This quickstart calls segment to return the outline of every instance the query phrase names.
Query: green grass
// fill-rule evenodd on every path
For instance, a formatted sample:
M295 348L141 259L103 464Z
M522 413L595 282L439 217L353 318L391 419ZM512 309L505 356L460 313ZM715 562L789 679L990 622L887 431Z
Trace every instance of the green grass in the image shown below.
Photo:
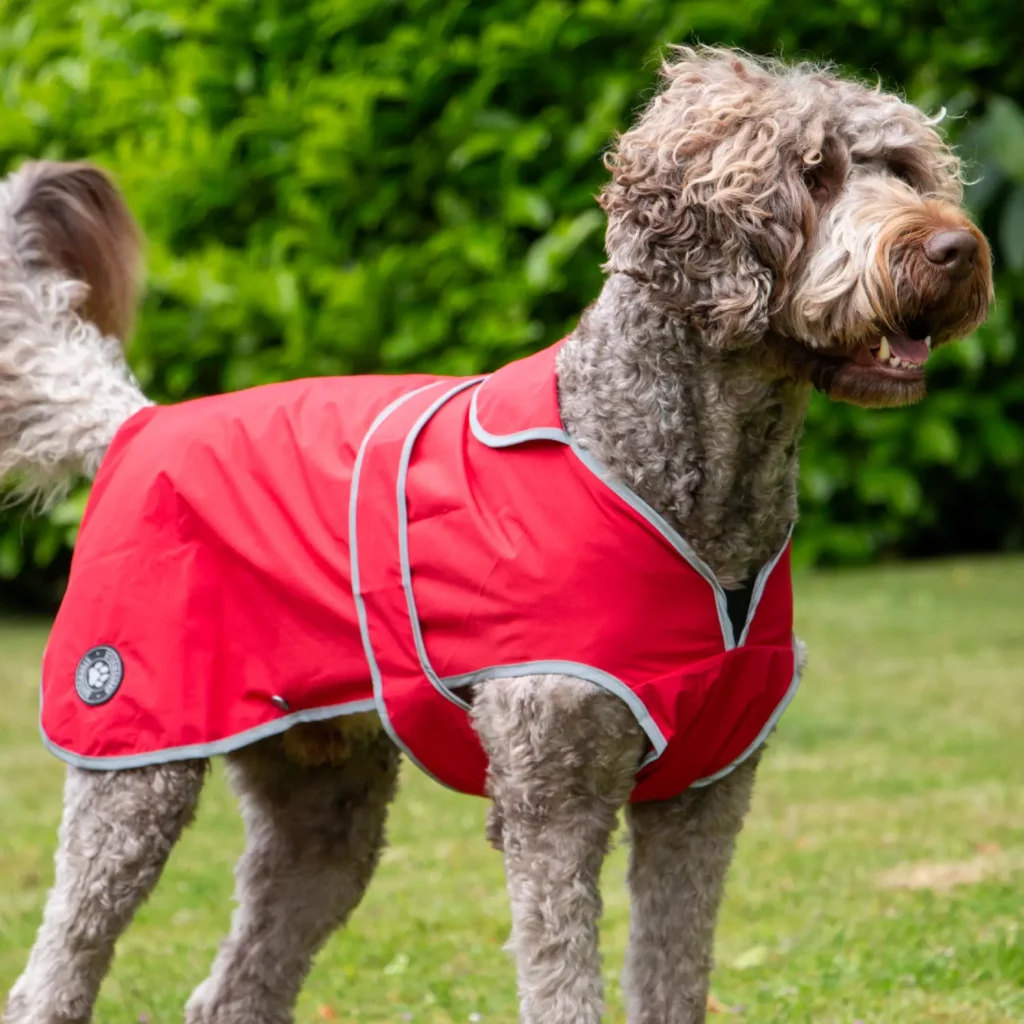
M812 649L806 681L763 763L753 812L742 836L719 929L714 995L741 1021L863 1024L1008 1024L1024 1017L1024 560L993 560L802 577L798 581L798 629ZM513 970L501 947L509 931L500 859L483 840L484 802L452 795L407 768L391 824L392 843L373 887L347 932L336 936L320 958L300 1003L298 1022L418 1022L515 1021ZM242 845L237 816L218 772L205 795L200 820L179 847L157 893L125 938L96 1015L100 1024L171 1024L209 964L230 915L231 867ZM13 982L29 948L49 881L62 767L43 752L36 735L36 673L46 631L44 623L0 624L0 991ZM604 946L611 1021L623 1021L617 976L627 932L628 905L622 880L626 853L620 844L607 866Z

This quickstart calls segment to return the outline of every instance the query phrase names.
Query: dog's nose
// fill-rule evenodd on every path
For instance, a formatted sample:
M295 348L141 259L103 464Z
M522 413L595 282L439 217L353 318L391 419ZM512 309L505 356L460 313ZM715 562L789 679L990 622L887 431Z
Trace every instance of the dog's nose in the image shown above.
M977 240L972 233L964 229L939 231L925 242L924 251L928 260L939 267L955 280L961 280L971 273L978 248Z

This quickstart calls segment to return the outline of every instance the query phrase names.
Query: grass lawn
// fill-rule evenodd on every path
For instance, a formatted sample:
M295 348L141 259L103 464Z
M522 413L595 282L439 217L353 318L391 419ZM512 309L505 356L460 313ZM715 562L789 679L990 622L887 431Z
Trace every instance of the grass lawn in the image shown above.
M719 930L714 995L724 1009L714 1020L827 1024L997 1024L1024 1021L1024 561L1006 559L808 576L798 579L798 628L812 651L805 682L763 761L753 813L742 836ZM298 1022L515 1022L513 969L502 947L509 929L500 859L483 840L484 802L446 792L407 766L391 826L392 843L373 887L347 932L335 937L321 956L300 1003ZM161 886L125 938L97 1011L97 1024L171 1024L205 972L229 920L232 864L240 850L242 833L219 772L205 793L200 820L177 849ZM35 723L37 668L46 633L46 623L6 622L0 628L0 987L4 992L24 964L50 878L62 770L38 743ZM627 933L628 906L623 880L626 852L621 843L606 867L604 942L610 1021L624 1021L617 977Z

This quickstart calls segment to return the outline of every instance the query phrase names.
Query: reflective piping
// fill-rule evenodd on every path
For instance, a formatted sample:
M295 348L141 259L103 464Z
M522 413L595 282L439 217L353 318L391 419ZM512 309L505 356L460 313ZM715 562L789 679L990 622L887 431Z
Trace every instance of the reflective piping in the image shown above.
M745 624L738 643L740 647L745 643L754 620L756 611L764 592L769 578L788 547L793 534L795 524L791 524L781 547L771 560L760 569L755 581L747 614Z
M436 691L446 699L468 713L472 707L448 689L433 668L426 650L412 586L411 569L408 546L408 513L406 495L407 476L413 448L418 437L426 424L446 402L460 392L484 379L481 377L463 381L452 387L431 404L417 419L407 435L401 452L396 483L400 569L416 651L423 671Z
M479 421L477 400L481 389L479 387L471 398L469 417L472 432L479 441L492 448L501 448L538 440L549 440L571 445L571 438L563 428L543 427L532 428L512 433L499 435L488 432Z
M611 490L652 525L712 588L725 650L732 650L736 645L732 623L728 613L728 606L725 592L714 573L689 544L657 511L607 471L603 465L573 440L569 446L582 464L596 476Z
M726 593L713 571L678 532L651 506L610 473L597 459L584 449L563 429L540 427L499 435L489 432L479 421L477 405L478 390L473 396L470 409L470 428L476 439L493 449L536 440L551 440L566 444L586 468L661 534L687 563L712 587L725 649L730 650L745 644L769 577L788 547L793 531L792 524L783 543L771 560L761 567L756 578L743 630L737 642L729 615ZM799 664L785 694L756 738L742 754L720 771L693 783L690 788L704 787L726 776L762 746L795 695L800 682ZM646 709L631 690L626 691L636 699L646 715Z
M486 430L479 421L477 406L478 389L471 401L469 421L472 433L482 443L495 449L536 440L550 440L566 444L585 467L628 505L648 521L713 589L725 649L729 650L736 646L724 590L710 568L697 554L685 539L673 529L659 513L610 473L599 461L586 451L562 428L539 427L498 435Z
M491 679L512 678L537 674L560 674L589 682L618 697L627 705L651 743L652 749L640 764L640 770L659 758L667 747L667 741L646 707L637 695L617 677L588 665L571 661L547 660L495 666L446 678L442 681L444 685L454 688L469 686Z
M788 689L761 730L749 746L727 766L713 774L693 782L689 788L703 788L725 777L751 756L763 745L794 697L801 681L798 653L796 647L796 638L794 634L792 643L794 658L794 673Z
M601 462L583 448L563 428L543 427L530 428L506 434L495 434L484 428L479 419L477 400L481 389L477 388L471 400L469 420L472 433L482 443L493 448L501 448L537 440L548 440L562 443L568 446L584 466L605 485L653 526L712 588L725 648L729 650L743 644L753 621L753 617L768 577L785 551L793 531L792 524L781 548L759 571L743 631L737 644L729 613L725 591L712 570L681 535L651 506L608 471Z
M468 713L472 706L452 691L457 688L471 685L488 679L505 678L534 674L562 674L590 682L615 695L625 702L652 744L652 750L640 767L644 767L663 753L667 742L642 701L619 679L594 667L571 661L540 661L509 665L492 666L445 678L440 677L431 664L426 648L412 584L412 574L408 540L408 517L406 495L409 468L415 442L426 424L448 400L466 388L480 383L485 377L459 383L431 404L415 422L405 440L399 464L396 494L398 504L400 565L415 645L423 672L437 691L448 700ZM562 431L547 431L542 439L568 441L568 436ZM476 390L471 398L470 409L471 423L474 418ZM500 447L521 442L498 438ZM532 435L524 440L538 439Z
M355 541L355 498L364 449L368 438L393 411L415 395L442 382L434 381L396 398L374 419L361 443L354 468L349 512L350 538L350 552L353 592L364 650L373 683L374 698L296 712L219 741L169 749L149 754L130 755L126 757L100 758L83 757L66 750L49 740L42 726L42 698L40 716L40 730L44 746L57 757L75 767L94 770L118 770L142 767L165 762L222 755L285 731L294 725L320 721L355 713L377 712L387 733L400 749L406 750L394 733L380 697L379 673L367 635L365 609L358 588L358 562ZM418 764L414 756L406 751L411 760Z
M120 757L85 757L64 749L48 738L40 722L40 731L45 748L61 760L77 768L89 770L110 771L140 768L169 762L220 756L286 731L294 725L313 722L360 713L373 713L378 710L374 699L365 699L337 705L306 710L282 717L220 740L204 744L197 744Z
M398 398L385 408L372 423L360 445L354 467L349 509L349 531L351 582L363 648L370 672L375 704L384 729L395 744L420 770L443 785L447 785L424 767L414 754L402 741L392 726L382 694L382 679L370 639L366 611L360 588L357 535L357 498L361 471L367 444L372 435L390 414L410 398L441 382L435 381Z

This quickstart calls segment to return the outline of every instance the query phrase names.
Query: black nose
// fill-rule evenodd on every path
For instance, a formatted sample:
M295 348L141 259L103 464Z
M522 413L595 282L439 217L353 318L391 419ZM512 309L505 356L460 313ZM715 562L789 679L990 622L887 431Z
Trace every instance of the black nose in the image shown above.
M966 229L939 231L925 242L924 251L928 260L942 269L953 279L960 280L968 276L973 269L978 246L975 236Z

